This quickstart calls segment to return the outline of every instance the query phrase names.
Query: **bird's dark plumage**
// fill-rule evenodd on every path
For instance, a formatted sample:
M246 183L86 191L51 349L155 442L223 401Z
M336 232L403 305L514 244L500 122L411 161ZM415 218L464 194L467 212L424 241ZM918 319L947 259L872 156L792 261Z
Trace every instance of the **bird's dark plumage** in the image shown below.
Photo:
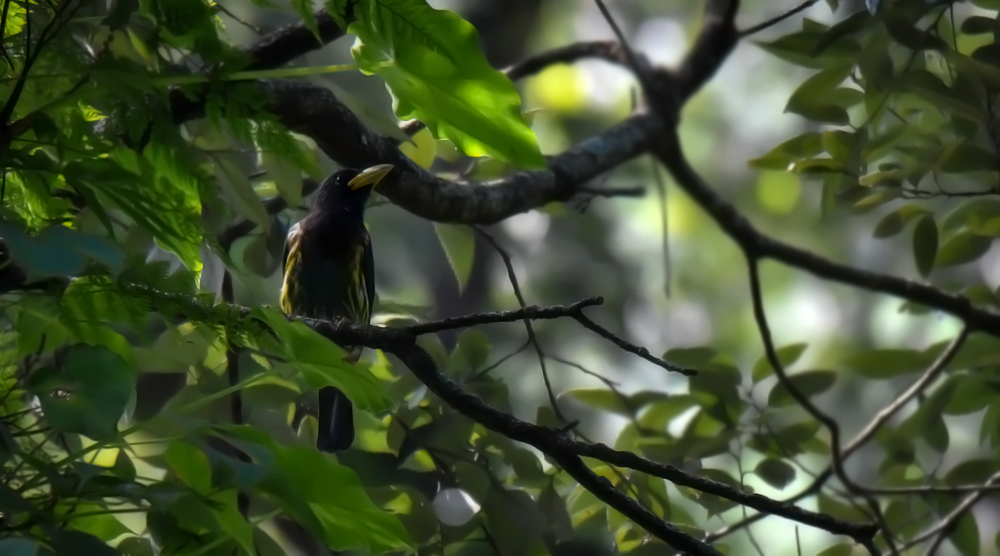
M281 296L281 308L288 314L324 319L342 317L359 324L369 324L374 298L374 262L370 237L364 223L364 210L372 188L392 170L391 165L379 165L360 172L354 169L341 170L323 182L310 212L289 231L284 250L284 279ZM328 385L319 391L319 426L317 448L325 452L344 451L353 443L354 433L352 404L339 389ZM343 346L349 353L349 362L356 362L362 352L360 347Z

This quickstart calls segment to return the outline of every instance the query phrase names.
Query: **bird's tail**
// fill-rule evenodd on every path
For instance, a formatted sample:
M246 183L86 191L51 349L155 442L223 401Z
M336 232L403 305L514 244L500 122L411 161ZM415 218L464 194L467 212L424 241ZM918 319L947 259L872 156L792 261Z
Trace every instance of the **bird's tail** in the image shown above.
M319 394L318 430L316 444L318 450L329 453L346 450L353 443L355 435L352 403L338 388L328 386L320 389Z

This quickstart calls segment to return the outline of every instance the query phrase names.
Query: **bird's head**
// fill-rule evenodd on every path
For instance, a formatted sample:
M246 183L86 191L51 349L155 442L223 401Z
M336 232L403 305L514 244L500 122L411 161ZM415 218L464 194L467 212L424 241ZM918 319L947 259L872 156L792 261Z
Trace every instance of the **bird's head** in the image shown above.
M351 168L342 169L323 181L318 191L315 206L319 210L332 212L337 211L347 211L353 213L362 214L371 192L374 187L378 184L393 170L394 166L389 164L380 164L366 169L362 171Z

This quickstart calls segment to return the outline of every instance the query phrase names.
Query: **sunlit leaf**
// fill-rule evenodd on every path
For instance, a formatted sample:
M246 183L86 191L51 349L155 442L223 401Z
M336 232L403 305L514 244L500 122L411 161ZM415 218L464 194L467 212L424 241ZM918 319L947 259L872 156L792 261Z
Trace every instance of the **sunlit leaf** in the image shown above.
M470 156L488 155L527 168L543 168L545 164L533 131L524 123L520 113L520 98L509 78L489 64L480 49L476 29L453 12L433 9L422 0L375 0L354 6L355 21L347 29L359 38L351 52L362 71L382 77L394 97L394 112L402 119L420 119L436 137L449 139Z

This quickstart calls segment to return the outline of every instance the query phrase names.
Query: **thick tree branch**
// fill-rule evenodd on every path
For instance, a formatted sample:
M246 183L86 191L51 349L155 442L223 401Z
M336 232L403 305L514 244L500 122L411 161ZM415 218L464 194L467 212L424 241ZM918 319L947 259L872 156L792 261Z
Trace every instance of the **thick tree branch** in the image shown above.
M346 32L338 26L331 15L325 10L320 10L315 13L319 35L319 40L303 22L296 22L275 30L243 48L252 61L244 70L255 70L277 68L311 51L319 49L343 36Z

